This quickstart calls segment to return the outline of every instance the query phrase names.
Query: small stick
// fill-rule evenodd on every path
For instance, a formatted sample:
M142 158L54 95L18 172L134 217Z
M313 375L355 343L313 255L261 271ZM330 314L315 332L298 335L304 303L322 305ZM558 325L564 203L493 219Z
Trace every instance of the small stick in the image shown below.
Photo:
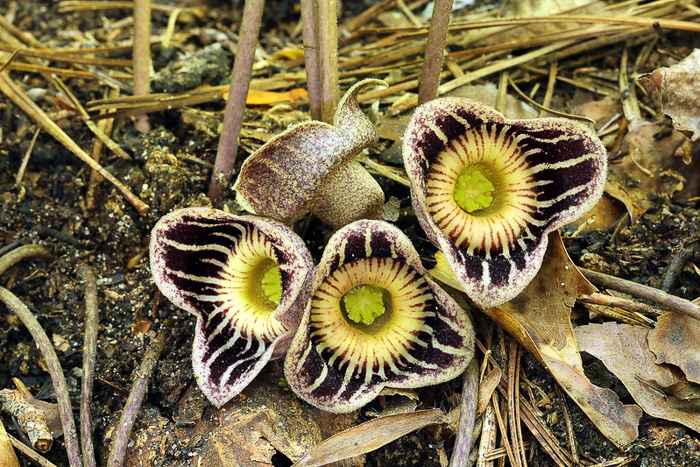
M64 374L56 353L48 337L38 321L24 303L11 292L3 287L0 287L0 300L19 317L32 336L43 357L54 386L63 429L66 449L70 467L81 467L80 454L77 438L76 429Z
M26 457L37 464L41 467L57 467L56 465L46 459L38 453L21 441L12 436L12 435L7 434L14 448L20 452Z
M47 452L52 447L53 439L50 429L48 427L45 413L32 404L22 391L14 390L4 389L0 391L0 408L9 414L16 418L22 431L27 435L33 448L43 453Z
M443 57L447 36L449 22L453 4L453 0L435 0L434 6L426 48L418 97L418 105L422 104L437 97L440 77L443 61Z
M96 467L96 462L92 440L91 407L93 388L97 342L98 321L97 281L93 269L85 263L78 265L76 271L77 275L84 284L85 302L85 325L83 351L83 358L80 417L81 445L83 456L83 467Z
M36 142L41 131L41 128L37 128L31 140L24 157L23 158L19 169L16 175L15 184L17 187L21 187L23 178L31 155L35 146Z
M114 441L112 445L107 464L108 467L117 467L122 465L126 450L130 433L136 418L139 409L147 390L149 379L165 346L166 336L166 332L161 332L154 338L145 354L143 359L136 373L136 377L119 421Z
M665 292L669 292L674 283L688 261L695 257L700 257L700 241L696 241L689 245L685 245L675 253L664 275L660 288Z
M210 183L208 195L214 206L219 206L223 199L224 186L230 181L237 154L239 139L242 123L255 55L255 49L261 24L264 5L264 0L246 0L241 24L240 39L230 81L231 85L225 111L215 164Z
M700 306L688 300L667 293L661 290L613 276L579 267L579 269L586 278L597 285L651 301L677 312L681 313L696 319L700 320Z

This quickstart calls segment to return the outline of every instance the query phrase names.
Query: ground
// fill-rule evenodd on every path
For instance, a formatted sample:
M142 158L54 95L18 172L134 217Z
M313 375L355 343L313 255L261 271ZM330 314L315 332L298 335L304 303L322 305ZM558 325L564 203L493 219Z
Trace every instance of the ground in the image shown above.
M6 98L0 104L0 253L21 245L40 243L52 251L53 262L37 259L20 262L0 277L0 284L24 300L51 338L69 383L73 408L79 407L84 313L84 291L76 276L77 264L90 264L99 278L100 321L93 414L95 447L98 459L105 463L113 426L126 400L134 373L155 333L167 331L167 341L135 425L127 465L189 465L196 456L215 451L209 436L225 417L204 399L193 377L190 356L195 318L166 301L152 281L148 259L149 233L157 220L175 207L209 205L205 195L218 142L218 129L223 113L223 102L200 105L194 114L176 109L150 114L152 130L144 136L137 133L130 118L116 120L112 136L131 157L128 161L106 154L101 163L151 207L141 216L104 180L97 185L94 208L85 201L92 171L46 132L39 132L20 185L15 179L38 126ZM575 263L658 287L674 254L687 240L700 236L700 202L697 197L679 201L663 194L651 197L651 206L641 218L616 232L616 225L573 237L573 229L563 231L565 244ZM563 447L570 448L562 407L570 411L578 454L586 465L624 458L639 466L700 465L700 436L686 427L647 416L642 417L639 440L621 450L605 439L576 405L557 388L551 376L532 356L523 357L523 372L548 398L539 409ZM365 420L393 405L409 404L404 396L388 396L353 414L336 418L321 414L297 400L283 382L280 362L272 363L236 403L252 415L256 404L271 408L261 416L276 420L285 410L326 421L315 428L321 438ZM55 2L28 1L0 5L0 15L12 14L16 26L55 48L75 40L69 31L101 30L101 21L114 22L128 15L122 10L59 14ZM0 388L13 388L12 378L18 378L40 399L55 400L50 378L28 332L11 312L0 305ZM440 465L453 449L454 433L444 426L433 426L403 437L365 456L366 465ZM12 75L76 142L89 152L94 137L53 86L40 74L12 71ZM430 267L433 250L410 213L408 189L383 177L379 179L387 195L401 199L402 215L396 223L409 234ZM242 2L209 2L207 16L196 25L201 29L195 48L205 45L206 27L235 33ZM459 401L459 381L419 390L416 408L454 409ZM316 260L331 230L312 219L304 218L294 226L309 241ZM267 113L268 108L252 108L246 113L246 128L264 128L268 135L284 129L288 122ZM700 296L698 274L687 267L680 274L669 292L690 300ZM65 81L82 104L102 97L103 89L93 81L71 79ZM282 15L274 18L282 36L297 24L293 2L277 2ZM549 456L527 434L529 465L555 465ZM68 465L63 446L57 441L45 457L58 466ZM292 465L279 448L269 452L274 465ZM611 376L609 383L626 404L633 400ZM489 328L490 321L481 314L476 319L480 339ZM153 15L157 28L165 28L168 15ZM243 158L249 146L261 144L250 137L240 150ZM378 156L391 142L384 139L371 155ZM167 51L154 56L156 62L169 62ZM576 322L585 323L589 316L580 308ZM9 417L3 417L7 429L18 437ZM266 32L263 46L275 46ZM346 16L364 10L358 3ZM210 78L213 84L225 81L225 76ZM273 24L267 16L268 33ZM231 196L226 203L235 209Z

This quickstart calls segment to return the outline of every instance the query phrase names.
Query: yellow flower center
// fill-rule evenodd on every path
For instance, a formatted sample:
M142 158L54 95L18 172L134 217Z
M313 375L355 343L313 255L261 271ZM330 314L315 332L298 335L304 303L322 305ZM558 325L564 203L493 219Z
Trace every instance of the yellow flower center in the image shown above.
M453 196L456 203L463 211L473 214L478 211L488 207L492 204L494 197L494 185L487 177L479 166L470 166L462 169L457 177Z
M348 319L356 323L362 323L366 325L370 325L388 309L387 302L388 291L381 287L369 284L360 284L347 292L341 299L341 309Z

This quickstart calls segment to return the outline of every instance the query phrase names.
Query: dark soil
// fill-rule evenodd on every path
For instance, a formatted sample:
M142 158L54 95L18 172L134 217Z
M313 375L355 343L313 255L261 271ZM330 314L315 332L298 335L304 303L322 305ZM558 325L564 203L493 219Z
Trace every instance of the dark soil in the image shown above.
M207 435L195 435L190 423L215 411L202 397L193 378L190 355L195 318L163 299L151 278L148 262L149 231L160 217L175 208L209 203L205 196L211 169L197 161L213 163L217 145L216 131L205 131L175 110L149 115L153 131L143 136L137 135L129 118L116 121L113 137L133 158L127 161L108 155L101 163L152 208L142 217L104 180L99 186L95 209L89 210L84 197L91 170L46 133L40 132L20 188L14 181L37 126L19 109L3 98L0 104L0 251L4 253L17 246L38 243L50 248L55 261L31 260L21 262L0 277L0 283L27 303L52 340L70 385L73 408L79 408L84 314L83 289L76 276L76 265L87 262L97 273L99 280L100 322L93 414L96 453L104 461L109 448L109 429L124 406L134 373L155 332L166 328L170 335L151 382L134 430L141 435L165 436L159 426L178 427L162 440L164 449L152 452L148 465L191 465L192 453L201 449ZM700 236L700 205L697 200L683 205L659 196L647 214L611 239L615 226L564 241L576 263L596 258L598 269L607 265L615 275L658 287L670 260L686 239ZM550 400L539 408L563 447L569 449L563 406L571 413L578 455L587 466L623 457L640 466L700 465L700 435L679 425L644 416L638 440L622 451L606 440L568 397L561 397L551 376L533 358L526 356L523 362L524 373ZM42 359L25 327L4 306L0 306L0 388L13 388L12 378L19 378L39 398L54 401L52 385ZM99 29L103 17L115 22L127 14L121 10L58 15L54 2L27 1L0 5L2 16L13 10L14 24L53 48L69 42L67 31ZM405 465L438 466L451 452L455 435L441 427L423 429L367 455L366 465L398 466ZM57 91L39 75L13 72L12 77L37 96L38 103L49 113L61 111ZM460 385L458 381L419 391L419 408L453 409L459 400ZM229 2L211 2L207 19L198 27L214 27L236 33L240 9L233 10ZM303 219L294 227L311 243L313 255L319 255L329 230L313 219ZM59 123L83 148L91 148L93 138L80 119L70 112L60 117ZM669 292L690 299L700 296L698 275L684 269ZM429 262L433 251L408 209L397 224L406 229ZM67 83L82 103L102 97L102 86L72 78ZM246 122L262 122L271 134L287 125L268 119L263 111L249 110ZM533 448L527 453L533 466L555 465L548 455L525 433ZM404 209L410 206L407 189L382 178L385 194L402 199ZM58 466L69 465L63 448L58 441L45 456ZM222 119L223 103L201 106L210 113L214 129ZM366 420L369 412L383 409L379 401L355 415L358 422ZM296 2L279 2L286 17L295 18ZM154 24L161 30L167 23L167 15L153 15ZM186 398L197 401L198 409L186 416ZM8 417L2 418L12 436L21 437ZM479 329L488 330L488 318L478 317ZM276 465L291 465L287 458L277 454ZM167 52L154 57L155 62L169 62ZM630 396L620 391L624 403L632 403ZM277 363L263 372L280 372ZM260 141L248 141L243 147L259 145ZM211 85L223 78L212 75ZM264 39L261 45L275 47ZM231 196L226 201L235 210Z

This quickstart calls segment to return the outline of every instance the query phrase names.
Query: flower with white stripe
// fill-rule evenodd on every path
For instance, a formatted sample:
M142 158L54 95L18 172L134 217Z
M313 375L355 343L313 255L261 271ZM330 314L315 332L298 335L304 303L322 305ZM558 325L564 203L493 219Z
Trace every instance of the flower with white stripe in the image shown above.
M164 295L176 305L197 316L192 358L194 373L203 392L214 405L220 407L247 386L269 360L284 355L300 320L313 270L313 261L302 240L288 228L277 221L249 216L236 216L222 211L206 208L189 208L174 211L160 219L152 231L150 249L151 270L156 283Z
M289 349L285 362L285 374L290 386L299 397L322 409L338 413L357 409L374 399L384 387L411 388L436 384L450 380L463 372L473 356L474 345L473 328L464 310L431 279L422 266L418 254L408 238L398 229L383 221L361 220L348 225L335 233L326 246L311 287L310 297L302 321Z
M592 208L603 193L607 169L607 153L602 143L590 129L575 121L559 118L524 120L510 120L484 104L466 98L441 98L428 102L415 111L406 129L403 146L404 164L411 183L413 205L420 223L430 239L445 255L455 276L468 296L478 305L486 308L504 303L518 295L535 276L541 265L546 250L548 233L576 219Z

